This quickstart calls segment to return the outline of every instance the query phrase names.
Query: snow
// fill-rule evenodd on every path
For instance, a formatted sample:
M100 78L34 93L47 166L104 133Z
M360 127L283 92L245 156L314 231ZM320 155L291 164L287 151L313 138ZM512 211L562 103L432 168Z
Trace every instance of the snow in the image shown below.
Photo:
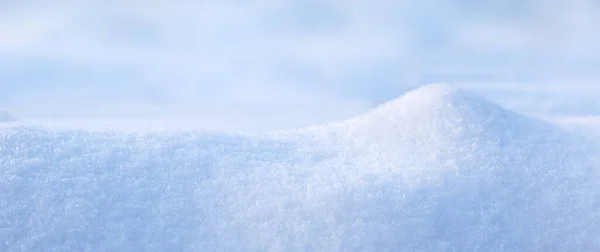
M580 134L582 134L600 139L600 116L556 116L548 117L550 116L542 117L541 118L544 120L557 125L566 130Z
M343 121L301 129L259 134L221 134L192 131L168 132L126 132L57 128L20 123L0 126L0 251L596 251L600 249L599 149L596 142L542 121L513 113L471 93L446 84L432 84L410 92L363 115Z
M11 122L16 121L16 118L7 112L2 110L0 110L0 123L7 122Z

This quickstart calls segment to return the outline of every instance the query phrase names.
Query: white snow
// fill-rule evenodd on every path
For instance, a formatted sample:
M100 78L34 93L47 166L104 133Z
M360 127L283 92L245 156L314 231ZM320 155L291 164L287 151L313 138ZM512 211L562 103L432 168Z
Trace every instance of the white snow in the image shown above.
M111 131L92 131L17 124L0 126L0 251L600 251L599 149L597 143L578 135L568 133L550 124L505 110L484 99L446 84L432 84L408 93L365 114L345 121L302 129L252 135L215 134L190 131L131 133Z

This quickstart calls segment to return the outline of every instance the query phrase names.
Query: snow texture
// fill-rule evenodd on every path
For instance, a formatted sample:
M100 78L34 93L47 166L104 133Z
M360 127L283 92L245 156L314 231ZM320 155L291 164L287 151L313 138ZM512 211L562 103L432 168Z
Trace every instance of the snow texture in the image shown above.
M132 133L54 128L23 124L0 126L0 251L600 251L599 158L597 144L546 123L510 112L470 93L445 84L432 84L410 92L361 116L345 121L303 129L252 135L240 135L192 132Z

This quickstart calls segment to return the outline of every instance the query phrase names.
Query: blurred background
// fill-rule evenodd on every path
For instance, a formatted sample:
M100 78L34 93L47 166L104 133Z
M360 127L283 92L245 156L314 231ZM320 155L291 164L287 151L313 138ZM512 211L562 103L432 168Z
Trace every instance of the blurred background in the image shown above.
M298 127L351 117L424 84L435 82L446 82L478 93L508 108L527 114L564 120L582 120L600 115L600 0L384 0L362 1L340 0L195 0L2 0L0 4L0 108L21 119L94 123L110 123L115 126L140 122L171 127L193 127L231 131L258 131Z

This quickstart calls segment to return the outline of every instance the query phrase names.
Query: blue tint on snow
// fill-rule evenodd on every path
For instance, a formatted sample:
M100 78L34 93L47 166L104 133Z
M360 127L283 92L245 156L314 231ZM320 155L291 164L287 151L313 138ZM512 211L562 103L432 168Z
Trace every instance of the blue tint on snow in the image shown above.
M368 113L345 121L295 130L256 135L226 135L202 132L125 133L114 131L88 131L13 123L0 127L0 251L380 251L594 251L600 249L600 224L598 150L596 143L562 131L551 125L510 112L474 95L443 84L427 86L381 105Z

